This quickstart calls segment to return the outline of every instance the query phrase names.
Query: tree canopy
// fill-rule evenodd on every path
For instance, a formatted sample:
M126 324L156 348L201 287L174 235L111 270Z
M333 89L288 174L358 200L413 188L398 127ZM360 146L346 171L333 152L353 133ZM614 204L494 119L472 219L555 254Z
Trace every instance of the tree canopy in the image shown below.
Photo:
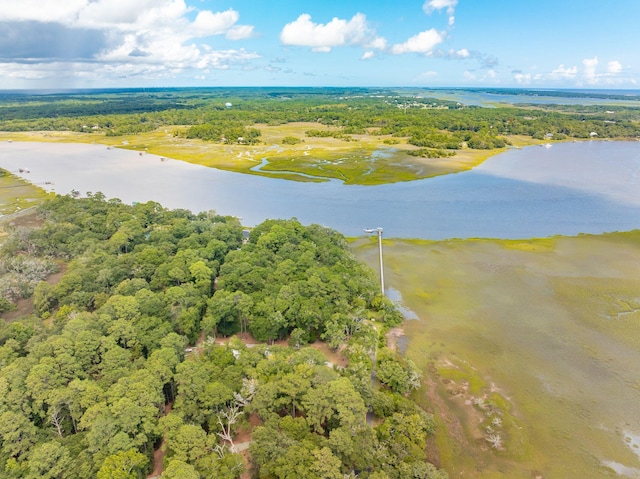
M420 383L412 366L389 351L378 360L380 383L372 384L373 352L381 338L380 329L398 324L402 318L391 303L379 293L374 273L353 259L341 234L318 225L304 226L296 220L268 220L252 230L245 245L239 220L209 212L196 214L183 210L168 210L153 202L131 206L97 193L84 198L57 195L39 209L44 224L33 230L15 229L5 241L0 254L2 281L26 285L6 301L33 296L33 313L0 326L0 476L10 478L143 478L153 467L153 452L162 442L165 453L163 478L237 478L247 466L236 448L237 433L257 421L249 448L253 472L262 478L305 477L445 477L425 460L425 441L434 428L433 419L405 396ZM321 338L348 358L345 367L331 367L322 353L305 345ZM251 348L235 337L218 344L214 339L248 332L264 343ZM64 271L57 283L43 281L59 267ZM379 416L375 427L366 420L367 413ZM272 344L288 337L291 347Z

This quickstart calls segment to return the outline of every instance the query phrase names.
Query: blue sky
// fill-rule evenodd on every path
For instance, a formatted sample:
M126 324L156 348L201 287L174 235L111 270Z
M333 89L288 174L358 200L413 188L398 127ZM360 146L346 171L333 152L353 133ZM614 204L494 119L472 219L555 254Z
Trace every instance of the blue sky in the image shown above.
M213 86L369 86L579 88L640 89L640 0L421 0L377 1L291 0L269 1L243 0L0 0L0 89L39 88Z

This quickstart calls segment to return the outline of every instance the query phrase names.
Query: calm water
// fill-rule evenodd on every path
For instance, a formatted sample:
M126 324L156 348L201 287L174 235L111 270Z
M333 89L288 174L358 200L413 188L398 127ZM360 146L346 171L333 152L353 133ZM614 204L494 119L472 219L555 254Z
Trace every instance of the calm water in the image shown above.
M384 227L386 237L394 237L438 239L476 237L519 238L606 232L640 228L640 142L593 142L556 144L549 148L536 146L507 152L492 158L472 171L417 181L378 186L346 186L337 181L310 184L227 172L174 160L160 161L160 157L98 145L4 142L0 144L0 167L13 172L46 189L65 195L75 189L82 193L102 191L108 198L117 197L128 203L154 200L169 208L186 208L196 212L213 209L221 214L241 217L244 225L252 226L268 218L297 218L305 224L317 223L337 229L347 235L360 235L365 227ZM30 170L19 174L19 168Z
M604 94L617 95L628 95L630 99L597 98L585 96L573 97L569 96L547 95L542 92L535 94L513 94L502 91L484 91L456 89L421 90L422 96L446 100L457 101L466 105L476 105L486 107L499 103L516 105L520 104L575 105L581 106L590 105L639 106L638 97L640 90L596 90L592 92L600 95ZM587 90L579 90L580 93L587 93Z

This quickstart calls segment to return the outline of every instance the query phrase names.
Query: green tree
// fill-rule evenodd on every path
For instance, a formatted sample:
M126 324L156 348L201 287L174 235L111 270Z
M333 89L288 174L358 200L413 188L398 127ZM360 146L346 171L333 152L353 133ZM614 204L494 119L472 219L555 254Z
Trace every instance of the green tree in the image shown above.
M176 460L191 464L195 464L197 460L202 458L209 453L210 445L210 441L205 431L199 425L183 424L168 438L167 445L172 462Z
M29 457L28 462L29 474L27 479L65 479L73 476L73 463L70 452L66 447L55 441L42 443L34 448Z
M141 479L144 475L144 471L149 461L147 457L134 449L130 449L126 451L121 451L115 454L108 456L99 470L97 474L97 479Z
M225 335L230 335L240 331L246 331L253 304L253 301L250 296L240 291L232 292L224 290L216 292L207 303L207 308L203 323L203 329L209 334L214 334L218 331Z
M167 467L160 477L162 479L200 479L200 476L196 470L193 466L182 461L176 460L172 460Z
M11 411L7 411L0 415L0 436L2 451L8 456L19 458L28 454L28 453L37 442L38 438L38 431L34 424L26 417L20 413Z
M219 452L209 454L205 457L197 461L196 468L202 477L209 477L219 479L237 479L245 469L245 464L241 454L231 454L226 448L218 449Z
M213 273L211 269L206 265L204 261L200 260L190 265L189 270L191 274L195 281L196 287L206 295L210 295L211 291L212 281L213 277Z
M355 390L351 382L346 378L339 378L311 390L303 398L302 403L309 425L318 433L328 432L337 427L344 427L354 432L365 424L366 408L362 398Z
M205 392L210 380L209 372L204 364L199 361L186 361L177 366L176 376L175 374L178 390L178 394L174 406L175 410L183 414L185 421L203 425L208 419L208 412L203 406L202 401L206 396Z

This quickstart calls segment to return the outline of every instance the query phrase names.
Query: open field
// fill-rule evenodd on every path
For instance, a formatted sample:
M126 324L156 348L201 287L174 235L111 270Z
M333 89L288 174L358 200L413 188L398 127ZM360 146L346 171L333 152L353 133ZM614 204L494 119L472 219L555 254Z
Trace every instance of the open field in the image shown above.
M421 400L437 414L440 429L434 446L451 478L597 478L616 477L615 471L628 477L640 477L640 276L640 231L606 235L517 241L491 240L455 240L440 242L387 240L384 244L386 286L400 290L405 305L421 319L405 322L406 353L426 374ZM352 246L358 257L377 269L377 245L374 240L357 240Z
M390 145L384 142L392 137L373 135L352 135L352 141L329 137L306 137L305 132L311 129L317 129L339 131L316 123L290 123L276 126L255 125L261 132L260 145L223 144L175 136L174 132L187 127L164 128L151 132L115 137L97 133L57 132L0 132L0 140L65 142L72 143L97 143L145 152L229 171L302 181L325 181L329 179L337 179L349 184L371 185L413 180L468 170L505 149L475 150L466 148L457 151L455 156L447 158L425 158L410 156L406 152L417 148L406 143L406 139L393 138L400 143ZM541 141L512 135L509 140L517 147L541 143ZM294 145L283 144L284 137L294 137L303 141Z

